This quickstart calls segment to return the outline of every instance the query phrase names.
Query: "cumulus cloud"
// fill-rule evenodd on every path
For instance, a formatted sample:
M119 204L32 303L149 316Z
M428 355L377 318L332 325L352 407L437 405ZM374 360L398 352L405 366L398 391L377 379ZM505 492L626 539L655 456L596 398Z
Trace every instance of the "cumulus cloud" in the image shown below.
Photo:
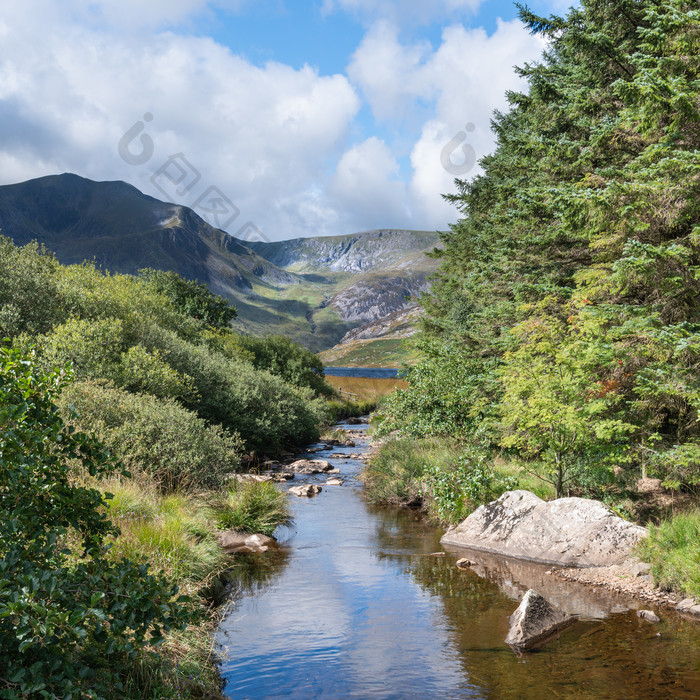
M342 156L330 184L329 194L336 203L339 210L346 212L353 228L382 228L396 226L396 221L405 221L407 217L405 206L405 186L397 177L399 165L386 143L376 137L372 137L345 152Z
M339 233L377 227L443 228L456 214L440 197L451 189L455 172L448 166L487 153L493 146L488 120L493 109L504 107L504 91L519 87L511 66L537 57L543 45L516 23L500 23L494 34L456 24L445 29L438 45L402 39L390 17L374 20L351 59L346 74L324 75L312 67L293 68L281 63L253 64L213 39L176 32L175 25L215 6L236 12L247 0L154 0L148 4L135 0L27 0L21 3L7 3L0 18L0 176L4 184L68 170L98 180L122 179L159 198L186 204L217 201L226 203L230 213L215 212L209 219L235 235L244 224L272 239ZM477 7L478 0L448 0L428 6L437 14ZM374 4L360 0L336 0L341 9L368 13ZM407 0L376 4L418 13L420 4ZM374 125L367 123L363 100L374 116ZM445 147L452 142L454 148L445 161Z
M440 195L454 190L453 181L456 176L467 178L479 172L474 163L493 149L494 141L490 129L490 119L494 110L506 108L505 91L522 88L521 80L514 74L513 66L538 57L544 48L542 40L527 33L517 21L507 22L499 21L496 31L490 36L482 29L468 29L461 25L448 26L443 32L441 44L434 50L421 43L410 45L401 44L395 25L380 22L368 33L355 53L348 69L348 75L370 104L377 119L390 125L403 123L406 115L426 104L430 104L430 116L424 122L409 156L413 172L408 188L413 225L429 222L443 227L454 218L454 210Z
M0 52L0 123L4 126L0 140L0 171L5 182L69 170L96 179L126 179L152 195L190 205L207 186L215 186L242 212L232 229L250 219L273 238L306 232L285 230L285 222L272 219L274 201L290 199L311 186L330 158L341 156L350 124L359 107L359 99L345 76L323 76L307 65L298 70L275 62L258 68L209 38L184 36L168 32L152 34L148 41L93 30L51 10L54 30L39 38L42 29L30 22L31 8L21 18L16 7L11 32L5 35ZM187 166L199 173L198 186L183 194L165 178L158 181L170 196L165 198L152 179L173 154L185 154ZM128 128L141 123L129 152L139 153L141 136L150 140L153 156L146 162L133 164L120 159L117 146Z

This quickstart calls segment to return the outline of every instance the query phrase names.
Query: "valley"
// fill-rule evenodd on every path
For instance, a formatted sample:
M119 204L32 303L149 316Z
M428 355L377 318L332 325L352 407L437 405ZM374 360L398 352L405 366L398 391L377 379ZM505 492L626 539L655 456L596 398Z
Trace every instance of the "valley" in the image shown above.
M211 291L229 300L238 312L233 328L252 335L281 334L316 352L332 349L353 329L376 323L416 307L415 299L430 288L429 277L437 267L437 261L424 255L439 243L438 232L385 229L340 236L306 238L275 242L245 242L211 226L189 208L156 200L124 182L96 182L69 173L0 187L0 233L22 246L34 240L54 253L62 264L78 264L90 259L102 270L133 275L143 268L171 270L189 279L205 283ZM385 345L369 349L373 365L385 361L388 347L402 353L396 334L387 335L376 327L369 337L362 337L361 347L373 346L379 338ZM333 355L352 363L358 339L351 336ZM390 356L391 364L402 358Z

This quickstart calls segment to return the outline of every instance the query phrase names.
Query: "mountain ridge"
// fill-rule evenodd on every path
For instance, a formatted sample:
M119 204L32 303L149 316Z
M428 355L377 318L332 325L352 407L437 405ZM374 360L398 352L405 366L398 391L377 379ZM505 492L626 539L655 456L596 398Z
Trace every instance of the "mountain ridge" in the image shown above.
M253 334L281 333L315 351L328 349L355 327L410 306L409 298L425 291L429 287L428 276L437 265L423 254L438 243L438 233L383 229L346 235L273 242L246 242L210 225L190 208L158 200L121 181L97 182L66 172L0 187L0 234L10 237L19 246L35 240L54 253L59 261L68 265L90 260L107 272L133 274L145 267L175 271L184 277L204 283L214 292L228 299L239 311L234 327Z

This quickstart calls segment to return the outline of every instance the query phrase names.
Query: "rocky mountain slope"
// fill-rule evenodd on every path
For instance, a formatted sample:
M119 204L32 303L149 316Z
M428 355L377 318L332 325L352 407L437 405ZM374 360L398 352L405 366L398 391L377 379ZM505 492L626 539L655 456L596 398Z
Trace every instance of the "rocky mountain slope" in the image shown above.
M60 262L71 264L91 260L107 271L132 274L145 267L173 270L185 277L206 283L211 290L229 299L238 310L237 328L254 334L281 333L316 351L331 348L351 329L413 306L412 298L429 288L427 278L437 264L423 254L438 243L437 233L396 230L372 231L344 236L301 239L271 243L247 243L209 225L191 209L152 198L123 182L96 182L71 174L63 174L0 187L0 233L13 239L18 246L36 240L55 253Z

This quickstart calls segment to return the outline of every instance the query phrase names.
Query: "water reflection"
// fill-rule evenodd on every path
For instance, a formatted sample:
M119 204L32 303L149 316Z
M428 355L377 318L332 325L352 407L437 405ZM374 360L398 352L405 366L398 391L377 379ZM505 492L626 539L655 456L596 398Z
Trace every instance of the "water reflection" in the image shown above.
M219 640L229 653L223 668L227 695L234 698L588 698L633 698L700 697L700 625L664 613L661 625L653 626L637 618L634 611L624 612L628 601L578 586L550 581L545 568L474 552L468 557L478 562L474 570L458 570L454 561L465 552L450 551L443 557L430 556L440 550L440 531L426 524L416 512L368 506L353 478L362 466L358 461L330 459L348 481L342 487L327 487L313 499L290 497L295 523L280 552L237 560L235 579L242 595L222 625ZM582 619L539 652L519 658L504 644L510 615L526 587L544 588L557 602L580 615ZM304 479L324 484L325 475Z

